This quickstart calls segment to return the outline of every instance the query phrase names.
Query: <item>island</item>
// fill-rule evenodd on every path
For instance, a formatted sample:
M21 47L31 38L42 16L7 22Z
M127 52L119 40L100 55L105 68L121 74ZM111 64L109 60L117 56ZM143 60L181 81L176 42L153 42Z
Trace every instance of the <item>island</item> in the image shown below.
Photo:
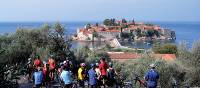
M135 19L127 21L126 19L119 20L113 19L105 19L102 24L97 24L99 23L93 24L88 23L84 28L79 28L77 31L77 35L76 33L73 37L73 40L80 41L105 41L109 42L114 40L114 42L118 45L121 45L119 44L118 44L118 40L122 41L126 40L131 41L137 41L141 40L145 41L154 40L175 40L176 38L175 31L173 31L169 29L163 28L158 25L151 24L149 23L139 22L135 22Z

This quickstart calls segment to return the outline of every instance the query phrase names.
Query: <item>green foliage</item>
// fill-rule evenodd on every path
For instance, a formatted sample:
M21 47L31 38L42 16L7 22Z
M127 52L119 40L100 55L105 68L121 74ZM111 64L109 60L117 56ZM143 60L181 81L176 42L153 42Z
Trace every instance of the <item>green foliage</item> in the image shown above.
M163 54L177 54L177 46L173 44L165 44L162 46L154 45L153 49L154 53Z
M151 26L155 26L153 24L147 23L144 25Z
M89 22L86 26L86 29L90 29L91 28L91 24Z
M74 57L74 53L70 50L71 46L71 42L70 38L65 35L65 30L63 26L59 23L55 23L52 27L47 24L43 25L42 27L37 29L21 28L17 29L16 33L3 35L0 36L0 64L0 86L1 88L6 87L13 88L17 88L16 79L20 76L22 71L26 65L25 64L27 63L27 59L30 57L33 59L37 56L44 60L48 58L50 54L54 56L54 60L55 58L58 62L63 60L67 57L73 61Z
M141 37L141 29L136 29L136 36Z
M171 63L165 62L167 61L153 59L152 57L145 56L139 59L126 61L124 62L114 62L114 66L119 73L124 75L123 76L122 78L125 78L123 80L127 81L128 80L133 80L135 75L133 74L136 74L140 76L141 78L139 79L143 79L144 75L148 70L150 64L154 63L156 65L156 69L159 73L160 77L158 82L158 86L160 86L162 88L170 88L171 86L172 78L176 78L177 80L182 82L181 79L184 79L185 73L185 69L181 66L176 63ZM140 87L136 85L136 88Z
M117 25L115 21L115 19L105 19L103 22L104 25L109 26L116 26Z
M156 37L160 36L159 32L156 30L147 30L146 33L146 37L149 37L158 36Z
M23 66L19 64L18 66L18 64L14 65L7 64L5 63L1 63L0 66L0 79L1 77L0 82L0 87L3 88L18 88L19 86L17 82L18 78L19 80L20 75L24 75L24 73L23 68L24 68Z
M78 49L73 52L75 52L76 60L77 61L80 63L81 62L85 62L89 64L92 63L94 63L100 60L101 57L103 57L108 61L110 61L108 54L104 51L94 51L90 50L87 46L85 47L78 48Z
M186 42L182 42L179 46L178 55L179 56L178 59L179 63L183 65L183 67L185 67L188 71L186 72L185 81L187 83L192 87L195 87L200 86L200 62L199 64L200 58L199 60L200 54L199 55L200 49L200 41L198 41L194 43L192 47L192 48L191 52L190 49L187 48L187 46Z
M35 29L21 28L16 31L16 33L7 35L4 35L0 36L0 47L5 49L3 50L5 50L3 54L1 54L0 62L4 63L6 62L15 63L24 62L24 63L28 60L26 59L30 57L34 58L37 55L41 56L42 59L48 58L50 54L55 56L53 57L58 61L65 59L65 57L74 58L73 51L72 53L70 49L71 47L71 40L65 34L65 30L63 26L59 23L55 23L51 28L48 24L44 24L41 28Z
M122 23L127 23L126 19L122 19Z
M200 72L200 41L198 41L194 43L192 49L191 53L192 53L191 57L189 59L190 65L188 65L193 67L191 75L192 75L191 80L192 78L191 84L196 86L200 86L200 74L199 76Z
M116 49L114 48L109 51L117 52L121 52L134 53L144 53L144 50L139 50L127 49L122 49L118 48Z
M153 37L154 35L154 31L152 30L147 30L146 35L148 37Z
M96 31L95 30L92 34L92 40L93 42L95 37L96 38L100 37Z

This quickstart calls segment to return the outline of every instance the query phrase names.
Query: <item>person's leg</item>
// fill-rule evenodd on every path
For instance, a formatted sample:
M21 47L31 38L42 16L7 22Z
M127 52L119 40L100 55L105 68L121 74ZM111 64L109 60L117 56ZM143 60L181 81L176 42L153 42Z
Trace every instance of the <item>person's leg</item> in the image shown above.
M67 88L71 88L72 86L72 84L67 84Z
M92 86L91 84L89 88L93 88L93 84Z
M36 86L36 88L41 88L41 85L43 84L38 84L34 86Z
M93 84L93 88L97 88L97 87L96 83L94 86Z
M85 88L85 83L83 79L82 84L82 88Z
M50 77L53 82L54 79L54 69L51 69L50 72Z
M106 88L107 76L102 76L103 80L103 87Z
M84 81L83 80L79 80L79 87L84 88Z

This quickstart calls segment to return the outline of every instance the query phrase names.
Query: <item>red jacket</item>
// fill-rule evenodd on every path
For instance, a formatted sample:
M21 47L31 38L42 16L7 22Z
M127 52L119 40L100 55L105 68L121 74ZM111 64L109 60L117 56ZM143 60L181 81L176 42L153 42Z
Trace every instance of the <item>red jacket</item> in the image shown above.
M107 67L108 67L106 63L104 62L102 63L100 63L99 66L100 71L102 76L106 76L107 74Z

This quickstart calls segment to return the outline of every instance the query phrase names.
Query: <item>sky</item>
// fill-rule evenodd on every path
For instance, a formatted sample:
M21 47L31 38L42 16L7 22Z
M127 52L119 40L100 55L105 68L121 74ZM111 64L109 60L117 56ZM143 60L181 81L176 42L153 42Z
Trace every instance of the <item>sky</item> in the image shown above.
M27 22L42 21L48 22L55 21L101 21L107 18L114 18L121 19L123 18L130 19L134 18L135 20L146 21L200 21L200 0L0 0L0 22L15 22L20 21L24 22L29 21Z

